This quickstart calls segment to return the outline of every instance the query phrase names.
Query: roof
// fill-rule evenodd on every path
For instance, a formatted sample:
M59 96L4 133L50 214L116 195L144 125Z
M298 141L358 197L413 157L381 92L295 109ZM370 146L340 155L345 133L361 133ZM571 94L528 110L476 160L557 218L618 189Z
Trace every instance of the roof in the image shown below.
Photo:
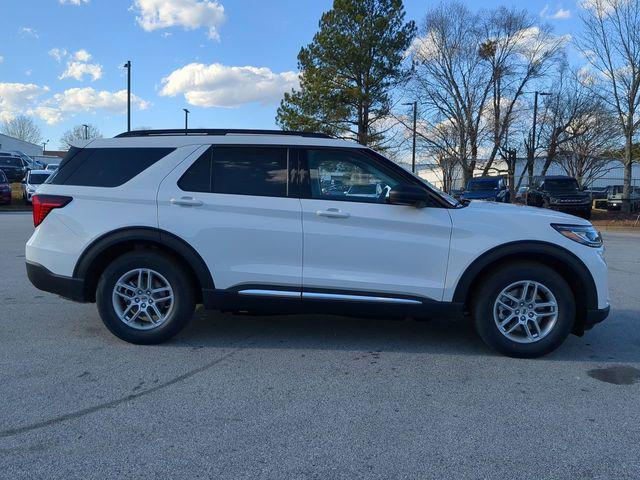
M49 156L63 158L67 155L67 151L53 150L45 150L42 156Z
M55 172L53 172L49 170L30 170L29 174L45 174L50 175Z
M0 138L3 137L8 138L16 142L18 142L32 147L41 148L41 145L40 145L30 142L23 140L4 134L0 133Z

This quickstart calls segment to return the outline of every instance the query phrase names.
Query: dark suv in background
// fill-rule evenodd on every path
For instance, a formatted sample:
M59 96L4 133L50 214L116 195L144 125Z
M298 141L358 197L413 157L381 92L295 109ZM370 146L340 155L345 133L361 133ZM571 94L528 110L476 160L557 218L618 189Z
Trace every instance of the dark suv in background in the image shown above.
M2 170L9 181L10 182L20 182L25 176L25 175L29 169L24 163L20 157L16 156L0 156L0 170Z
M486 200L505 203L510 203L510 193L505 180L503 177L494 177L488 176L486 177L479 177L469 180L465 189L459 197L463 200Z
M591 215L592 199L590 194L582 190L575 178L567 176L544 176L536 179L534 183L529 190L527 196L527 205L551 209L583 217L589 219Z

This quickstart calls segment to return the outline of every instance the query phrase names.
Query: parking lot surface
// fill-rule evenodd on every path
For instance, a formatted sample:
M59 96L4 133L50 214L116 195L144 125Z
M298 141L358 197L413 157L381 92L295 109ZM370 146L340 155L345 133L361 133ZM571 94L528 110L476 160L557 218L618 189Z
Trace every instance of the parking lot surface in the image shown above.
M188 328L170 343L159 346L134 346L118 340L104 328L93 304L75 304L32 288L24 271L24 244L33 230L30 214L0 214L0 478L268 478L273 479L438 478L598 478L640 478L640 235L606 232L613 312L609 319L581 338L573 336L556 352L539 360L513 360L488 351L466 323L438 320L427 322L371 320L326 316L256 317L198 311Z

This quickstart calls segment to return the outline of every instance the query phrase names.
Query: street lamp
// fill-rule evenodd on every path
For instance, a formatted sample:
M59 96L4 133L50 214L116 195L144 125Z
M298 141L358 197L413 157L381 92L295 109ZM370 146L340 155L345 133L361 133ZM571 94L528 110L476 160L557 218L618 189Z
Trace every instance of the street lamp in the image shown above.
M48 138L47 140L43 142L43 156L45 151L46 150L46 146L49 142L50 141Z
M131 61L127 61L123 67L127 69L127 131L131 131Z
M415 102L404 103L401 105L409 106L413 105L413 130L412 151L412 172L416 174L416 135L417 113L417 101L413 101Z
M188 116L190 112L188 109L184 108L183 107L183 111L185 112L185 135L189 134L188 133Z
M536 129L537 127L538 99L539 96L549 96L552 94L548 92L534 91L534 106L533 119L532 132L530 140L530 145L528 153L528 157L529 183L531 184L532 179L533 175L533 162L534 162L537 139Z
M84 128L84 139L87 140L88 140L88 131L89 125L87 124L82 124L82 125Z

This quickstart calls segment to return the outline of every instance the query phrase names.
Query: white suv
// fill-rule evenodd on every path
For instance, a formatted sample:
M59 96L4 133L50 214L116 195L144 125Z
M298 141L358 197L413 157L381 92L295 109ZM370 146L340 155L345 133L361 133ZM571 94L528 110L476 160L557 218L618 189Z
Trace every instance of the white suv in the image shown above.
M127 132L112 139L94 139L81 148L72 148L56 173L33 196L35 231L26 246L27 274L36 287L81 302L95 302L105 325L117 336L132 343L149 344L165 341L180 331L191 318L197 302L211 309L268 313L320 312L362 316L473 317L478 333L488 345L508 355L526 357L542 355L558 347L571 331L579 335L608 316L607 270L601 238L587 220L548 210L485 202L459 203L365 146L321 135L291 132L222 130L156 131ZM380 192L376 195L349 195L359 190Z

